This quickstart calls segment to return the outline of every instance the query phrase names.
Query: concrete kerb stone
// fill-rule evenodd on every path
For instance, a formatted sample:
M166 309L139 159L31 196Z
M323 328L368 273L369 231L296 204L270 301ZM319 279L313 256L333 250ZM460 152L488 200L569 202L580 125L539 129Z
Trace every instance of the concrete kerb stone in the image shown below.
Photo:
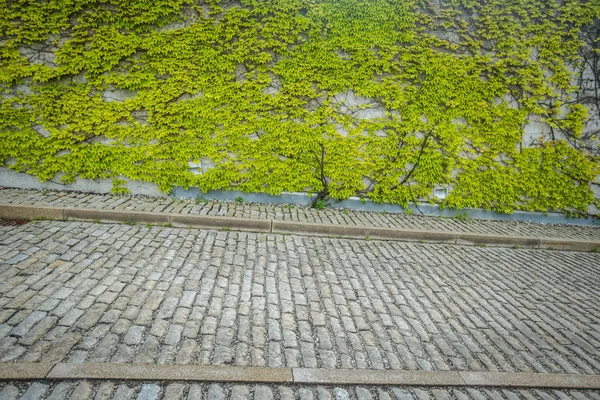
M45 206L24 205L2 204L0 207L0 218L13 219L33 220L43 218L60 220L64 219L64 208Z
M258 232L271 232L272 220L264 220L244 218L220 217L215 217L196 215L170 214L170 219L173 226L188 227L187 226L217 229L222 228L236 230L240 230Z
M345 369L327 369L293 368L294 383L299 384L366 385L386 385L409 386L464 386L465 383L457 372L449 371L414 371L382 370L369 370L359 369L355 370Z
M64 219L69 219L89 221L114 222L118 222L125 223L129 222L155 224L171 224L170 215L165 213L134 211L126 211L110 210L94 209L72 208L64 208Z
M74 220L128 223L140 223L186 227L198 227L210 229L218 229L327 236L360 239L368 238L386 240L416 241L434 243L447 243L463 245L510 246L559 250L582 251L600 251L600 242L571 239L543 238L458 232L431 231L362 226L306 223L301 222L228 217L218 217L155 212L109 210L82 208L64 208L47 206L0 204L0 218L33 220L37 219Z
M45 379L48 374L57 363L46 363L24 362L18 362L16 363L0 363L0 380L30 380Z
M341 225L330 225L311 223L287 221L272 220L272 233L278 233L301 234L311 235L332 236L350 238L363 239L366 237L372 228L359 226Z
M502 235L495 235L472 233L457 233L456 244L465 245L481 245L483 244L493 246L517 246L535 248L539 248L541 240L539 238L518 236Z
M61 380L74 379L135 380L148 380L226 382L288 383L293 383L292 368L246 367L214 366L186 365L144 364L112 364L90 363L79 364L71 363L59 363L47 374L47 379Z
M535 388L578 389L600 389L600 375L563 374L541 373L522 373L500 372L473 372L461 371L459 374L467 386L503 387L504 388Z
M600 243L591 241L568 239L569 240L550 238L541 238L539 248L545 249L560 250L579 251L583 252L600 251Z
M386 228L370 228L367 237L375 239L411 241L415 241L433 243L444 243L455 244L456 242L457 233L453 232L435 231L413 230Z
M272 220L272 233L286 233L341 237L363 239L367 237L374 239L387 239L406 240L423 241L441 243L455 243L457 234L453 232L413 230L377 227L340 225L328 225L298 222Z
M85 379L108 380L169 381L189 381L222 382L339 385L380 385L438 387L477 387L561 389L600 389L600 375L535 373L448 371L435 371L340 369L285 368L195 365L136 364L84 363L39 363L15 362L13 363L0 363L0 380L70 380Z

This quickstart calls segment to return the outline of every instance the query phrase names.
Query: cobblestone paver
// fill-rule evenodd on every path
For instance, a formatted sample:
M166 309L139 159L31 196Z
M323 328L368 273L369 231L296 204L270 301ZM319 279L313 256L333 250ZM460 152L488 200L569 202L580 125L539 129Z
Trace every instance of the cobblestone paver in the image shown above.
M235 400L255 399L260 400L290 400L294 399L307 400L342 400L346 399L369 400L448 400L452 399L467 400L503 399L508 400L522 399L531 400L564 399L595 400L600 398L598 392L582 390L536 390L455 388L457 389L355 386L328 387L324 386L294 386L229 384L204 384L184 382L141 382L137 383L112 381L64 381L56 382L44 381L42 382L12 383L0 384L0 398L4 400L27 399L102 399L175 400L182 399L197 400L201 399L216 400L226 399Z
M45 221L0 229L0 361L41 361L202 364L343 368L600 373L600 254L340 239L75 222Z
M117 196L70 192L45 192L32 190L0 189L0 203L22 204L104 209L146 211L218 216L294 221L327 224L337 224L457 232L465 232L540 237L600 240L600 227L570 226L509 221L465 220L425 216L329 209L321 210L300 206L243 204L231 202L197 202L193 200L180 200L172 198Z

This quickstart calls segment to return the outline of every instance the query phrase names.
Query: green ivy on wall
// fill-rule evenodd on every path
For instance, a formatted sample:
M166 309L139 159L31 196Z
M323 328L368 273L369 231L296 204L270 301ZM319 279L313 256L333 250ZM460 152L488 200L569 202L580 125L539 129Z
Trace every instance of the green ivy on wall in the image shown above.
M355 195L403 205L431 196L433 185L450 185L453 189L441 205L458 208L481 207L509 213L516 209L586 211L595 201L591 186L600 173L597 153L578 144L591 142L583 133L591 111L575 95L583 90L575 75L586 67L582 51L600 54L596 27L600 18L600 0L242 0L238 1L144 0L19 0L0 3L0 100L0 159L4 166L46 180L61 174L61 180L113 178L115 194L124 192L125 178L156 183L165 193L178 186L278 194L283 191L307 191L340 200ZM544 122L558 133L524 145L524 128L531 119ZM188 161L208 160L213 167L196 176L188 169ZM596 37L586 42L582 32L596 32Z

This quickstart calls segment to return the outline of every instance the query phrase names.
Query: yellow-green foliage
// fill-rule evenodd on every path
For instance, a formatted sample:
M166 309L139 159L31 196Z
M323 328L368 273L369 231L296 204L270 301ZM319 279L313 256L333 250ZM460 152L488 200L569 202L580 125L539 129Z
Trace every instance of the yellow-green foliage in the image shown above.
M600 0L242 0L238 2L174 0L11 0L0 4L0 84L4 94L0 106L0 160L8 167L47 180L62 172L65 183L77 178L114 178L116 192L123 192L123 178L153 182L166 192L174 185L198 186L203 190L233 188L250 192L309 191L340 199L359 194L377 201L403 204L430 196L433 185L446 184L455 187L442 205L454 207L484 207L511 213L513 209L544 210L585 210L594 200L590 186L600 172L598 160L558 139L523 147L523 128L532 117L579 134L587 117L587 108L569 103L577 89L572 74L579 66L580 30L600 17ZM188 161L210 159L215 167L198 176L188 171ZM363 118L362 111L373 107L380 112L372 118ZM127 95L115 102L108 98L116 92ZM348 94L360 101L345 103Z

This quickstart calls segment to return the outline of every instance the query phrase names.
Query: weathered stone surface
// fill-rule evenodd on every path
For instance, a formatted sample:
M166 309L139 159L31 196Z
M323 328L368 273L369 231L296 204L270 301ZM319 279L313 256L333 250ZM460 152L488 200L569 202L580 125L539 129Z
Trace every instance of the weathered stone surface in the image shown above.
M139 400L153 400L158 399L160 394L161 388L159 385L155 384L143 384L137 398Z
M290 368L233 367L221 366L168 365L90 363L80 364L58 363L50 372L47 377L51 379L107 379L160 380L186 380L215 382L267 382L292 383L292 373Z
M322 224L335 224L435 231L477 233L496 235L518 236L522 238L571 239L578 241L592 241L598 243L600 239L600 230L596 227L568 226L545 224L520 223L515 221L499 221L477 220L463 221L450 218L424 218L420 216L389 213L384 215L372 212L364 212L348 210L317 210L301 206L291 207L280 205L271 205L258 211L254 205L246 203L221 203L209 202L197 204L191 199L180 202L172 198L154 197L114 196L88 193L83 196L77 193L63 192L49 192L45 194L39 191L25 191L5 188L0 190L0 204L7 207L0 208L0 218L35 218L43 215L33 216L11 207L37 208L41 206L54 208L55 214L45 216L54 219L62 219L62 208L88 208L104 210L156 211L171 212L177 206L183 205L177 214L219 217L232 215L238 218L304 222ZM10 215L2 215L1 210L6 210ZM137 186L139 182L133 182L129 186ZM154 223L170 223L162 220ZM110 180L106 190L110 191Z
M597 320L600 313L596 284L599 278L600 255L593 253L535 251L527 249L488 248L377 241L365 241L299 236L108 224L45 221L16 227L0 227L0 340L0 361L29 361L192 364L385 370L454 370L599 374ZM4 263L19 253L30 257L13 265ZM72 262L61 261L59 257L70 252L78 253Z
M181 393L187 393L187 400L224 400L251 399L254 392L254 398L267 400L273 398L284 400L300 399L305 400L348 400L352 399L407 400L446 400L450 399L465 400L506 399L563 399L594 400L598 398L596 392L587 390L578 391L561 389L555 390L508 389L440 388L430 390L423 388L355 386L356 385L341 386L262 385L215 383L180 383L146 382L141 385L136 382L125 383L117 381L82 381L77 383L48 381L44 383L36 382L23 382L19 384L21 390L13 384L0 382L0 399L13 400L19 398L60 400L75 399L77 394L73 389L81 387L84 395L91 391L93 400L120 399L158 399L171 400L182 398ZM20 397L19 393L25 393L26 397Z
M400 385L435 386L460 386L465 384L457 372L445 371L386 371L364 370L321 369L293 368L294 382L302 384L360 384L367 385L371 384L382 385Z
M53 363L40 363L16 362L14 363L0 363L0 380L24 380L41 379L45 378L55 364Z
M458 373L468 386L479 386L492 387L496 386L509 387L519 387L576 389L591 389L600 390L600 375L560 374L532 373L483 372L472 372L462 371Z

